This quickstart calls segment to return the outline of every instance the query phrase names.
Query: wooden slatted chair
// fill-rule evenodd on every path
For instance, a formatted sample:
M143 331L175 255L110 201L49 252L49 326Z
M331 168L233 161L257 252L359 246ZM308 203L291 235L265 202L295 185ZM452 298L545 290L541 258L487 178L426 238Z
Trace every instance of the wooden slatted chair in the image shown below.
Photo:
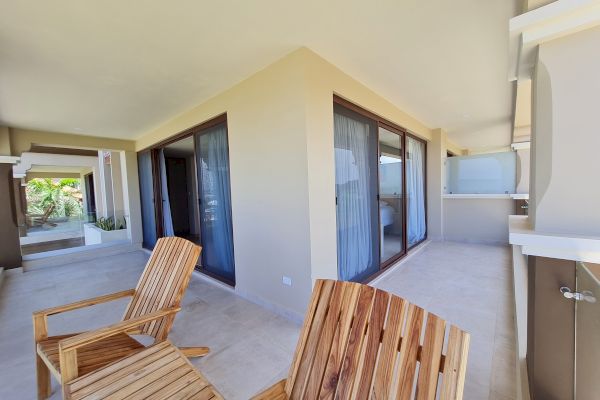
M201 251L200 247L182 238L171 237L159 239L135 289L128 290L39 311L33 313L34 336L36 347L36 360L38 399L46 399L50 394L50 372L62 383L67 383L79 376L95 370L144 349L143 345L129 335L132 334L148 335L154 338L154 344L166 340L174 321L175 315L180 309L180 303L189 282L191 275ZM132 296L121 322L102 328L84 333L56 336L48 336L47 321L48 316L122 298ZM209 352L207 347L193 347L181 349L188 356L200 356Z
M255 400L278 399L420 399L462 399L469 341L469 335L454 326L450 326L445 356L443 352L446 332L446 325L444 320L398 297L381 290L357 283L317 280L288 377L253 398Z

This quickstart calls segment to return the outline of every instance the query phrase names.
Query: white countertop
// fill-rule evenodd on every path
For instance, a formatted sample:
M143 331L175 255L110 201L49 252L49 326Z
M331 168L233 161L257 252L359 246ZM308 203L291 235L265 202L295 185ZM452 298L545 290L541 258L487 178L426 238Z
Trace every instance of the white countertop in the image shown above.
M528 199L530 195L526 194L444 194L441 196L445 199Z
M523 216L511 215L509 218L509 243L513 245L517 245L521 246L523 254L529 255L538 256L595 263L600 263L600 237L570 234L558 234L537 232L532 229L529 222L528 216Z

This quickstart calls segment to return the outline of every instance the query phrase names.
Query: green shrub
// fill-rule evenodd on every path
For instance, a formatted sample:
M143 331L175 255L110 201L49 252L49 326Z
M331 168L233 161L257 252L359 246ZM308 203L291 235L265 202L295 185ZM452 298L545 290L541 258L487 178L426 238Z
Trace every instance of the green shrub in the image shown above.
M121 219L117 218L116 223L112 216L107 218L101 217L95 222L95 226L106 231L120 230L126 228L126 222L125 218Z

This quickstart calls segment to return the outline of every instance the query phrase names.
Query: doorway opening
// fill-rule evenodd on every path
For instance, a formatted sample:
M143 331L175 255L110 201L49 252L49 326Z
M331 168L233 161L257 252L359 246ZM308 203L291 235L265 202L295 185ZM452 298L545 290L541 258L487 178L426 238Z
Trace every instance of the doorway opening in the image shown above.
M199 245L201 244L200 237L198 206L198 194L195 170L195 161L194 140L191 136L168 145L163 148L168 196L168 202L170 209L171 221L174 235L180 237L187 239ZM163 198L163 206L166 204Z

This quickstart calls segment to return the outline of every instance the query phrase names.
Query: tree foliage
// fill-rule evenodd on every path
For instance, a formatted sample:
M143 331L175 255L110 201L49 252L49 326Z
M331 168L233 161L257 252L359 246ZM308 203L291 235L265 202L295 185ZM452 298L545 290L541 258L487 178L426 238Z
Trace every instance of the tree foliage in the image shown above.
M83 210L82 201L81 184L80 179L72 178L35 178L28 181L26 189L27 207L27 212L31 214L43 214L51 205L55 205L51 217L66 217L81 216Z

